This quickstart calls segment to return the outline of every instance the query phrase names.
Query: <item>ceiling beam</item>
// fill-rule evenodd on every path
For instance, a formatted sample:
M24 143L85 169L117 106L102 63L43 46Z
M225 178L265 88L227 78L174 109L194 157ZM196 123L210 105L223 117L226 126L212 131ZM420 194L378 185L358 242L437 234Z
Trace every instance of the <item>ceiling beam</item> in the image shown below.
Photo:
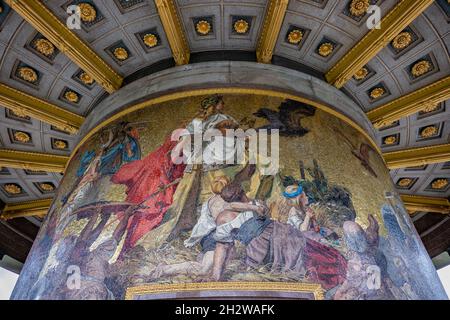
M450 201L445 198L439 198L422 196L408 195L401 195L402 200L406 208L410 213L419 212L430 212L446 214L450 214Z
M449 144L445 144L423 147L413 148L397 151L383 153L383 156L386 162L389 169L395 169L404 168L427 165L427 164L442 163L450 161L450 142Z
M282 25L289 2L289 0L270 0L265 17L262 30L259 38L256 53L257 57L257 61L261 63L271 63L274 52L274 50Z
M15 150L5 149L0 149L0 167L4 167L20 169L39 171L52 172L63 173L69 157L57 155L41 153L29 152Z
M45 5L43 1L31 0L6 0L6 3L12 8L38 31L42 34L84 71L99 83L107 92L112 93L120 88L124 79L80 38L53 14Z
M374 124L375 128L380 128L389 124L402 118L416 113L428 107L432 107L443 101L450 99L450 76L448 76L427 86L410 93L374 109L368 112L367 115L371 122Z
M190 57L190 49L187 40L176 5L174 0L155 0L156 6L171 49L174 60L177 65L184 65L189 63Z
M49 209L53 199L41 199L43 200L38 200L21 203L11 204L7 204L0 214L0 219L6 220L13 219L21 217L25 217L36 216L42 217L46 215Z
M11 110L19 115L29 116L54 126L61 130L65 131L72 134L76 134L79 128L84 121L84 117L78 115L39 98L29 95L29 94L0 83L0 105Z
M350 80L353 75L363 67L375 56L405 28L429 6L435 1L433 0L402 0L388 13L387 13L381 21L381 29L375 28L371 30L338 61L325 75L328 82L338 88L343 87L346 82Z

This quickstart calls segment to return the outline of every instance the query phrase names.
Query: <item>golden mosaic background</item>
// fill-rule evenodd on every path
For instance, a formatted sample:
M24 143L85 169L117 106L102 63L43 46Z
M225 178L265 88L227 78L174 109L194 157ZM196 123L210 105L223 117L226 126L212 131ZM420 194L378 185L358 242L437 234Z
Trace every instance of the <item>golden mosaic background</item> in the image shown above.
M367 215L373 214L382 222L380 208L386 202L384 192L395 192L395 188L382 158L375 152L370 152L370 161L379 178L372 177L361 165L359 160L352 155L350 146L344 142L342 137L333 132L333 128L337 128L345 134L358 149L361 142L369 143L358 131L339 119L321 110L317 110L315 116L302 119L302 125L311 131L303 137L280 137L280 169L284 175L291 175L299 179L299 160L303 160L306 167L313 167L313 159L317 159L319 165L330 183L340 185L348 189L352 195L353 204L357 213L357 222L364 226L367 226ZM184 127L198 114L200 103L206 96L198 96L189 98L175 100L134 112L123 117L120 121L128 121L138 128L140 136L140 143L143 157L160 145L175 129ZM256 118L255 128L267 124L265 119L253 117L253 113L263 107L277 110L283 99L257 95L224 95L225 107L224 112L239 121L246 117ZM99 142L98 133L81 147L69 166L60 190L58 198L69 191L75 181L69 177L74 177L78 166L78 159L85 151L95 149ZM101 200L116 201L124 201L126 186L109 184L108 177L103 177L101 183ZM384 227L380 232L384 235Z

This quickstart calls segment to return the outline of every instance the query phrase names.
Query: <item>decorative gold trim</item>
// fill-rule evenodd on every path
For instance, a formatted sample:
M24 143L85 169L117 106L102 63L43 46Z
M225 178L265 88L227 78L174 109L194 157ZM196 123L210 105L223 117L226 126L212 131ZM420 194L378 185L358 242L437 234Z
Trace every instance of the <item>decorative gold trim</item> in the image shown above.
M346 82L350 80L353 75L365 65L392 40L406 27L429 6L435 1L432 0L402 0L381 20L381 29L372 29L354 46L327 72L326 77L327 81L338 88L343 87Z
M48 9L42 1L16 0L6 0L6 3L16 11L21 16L60 50L64 53L83 70L87 72L101 85L110 93L112 93L120 88L124 79L114 70L95 52Z
M303 292L313 294L315 300L324 300L324 291L320 284L306 283L294 283L272 282L212 282L208 283L202 282L200 283L190 283L168 284L146 284L128 288L125 296L125 300L134 300L138 295L149 294L156 294L177 292L200 291L210 290L213 291L265 291L292 292Z
M287 8L289 0L270 0L259 39L256 52L257 57L257 61L261 63L271 63L272 58L275 46L280 32Z
M174 0L155 0L156 6L164 29L170 46L172 51L173 57L177 65L183 65L189 63L190 55L190 51L188 43L186 39L185 33Z
M363 135L377 152L382 155L381 151L374 139L357 123L346 116L330 107L313 100L308 99L294 94L281 91L257 88L227 87L215 87L217 88L199 89L195 89L184 91L181 90L177 92L165 94L130 106L123 110L113 115L109 118L103 121L90 130L79 142L72 152L66 167L70 164L70 162L80 147L90 138L98 132L104 127L132 112L166 102L178 99L189 97L216 94L225 94L266 95L272 97L276 97L284 99L288 99L306 103L332 115L345 122Z
M0 219L7 220L23 217L37 216L42 217L47 214L53 199L44 199L42 200L38 200L20 203L12 204L7 204L0 214Z
M0 149L0 167L6 167L19 169L40 171L61 173L64 172L65 166L69 158L70 157L42 153L28 152L15 150L5 149Z
M401 195L401 198L404 204L406 209L411 213L420 212L430 212L446 214L450 214L450 201L445 198L439 198L422 196L408 195Z
M389 169L395 169L419 166L430 164L439 163L450 161L450 144L442 144L438 145L425 147L414 148L403 150L385 153L383 155Z
M374 109L368 112L367 115L376 128L380 128L402 118L416 113L428 107L433 107L439 103L448 99L450 99L450 75L420 89L414 91L410 93Z
M78 115L38 98L32 96L26 93L0 83L0 105L9 109L19 114L24 114L55 126L62 130L72 134L76 134L79 128L84 121L84 117Z

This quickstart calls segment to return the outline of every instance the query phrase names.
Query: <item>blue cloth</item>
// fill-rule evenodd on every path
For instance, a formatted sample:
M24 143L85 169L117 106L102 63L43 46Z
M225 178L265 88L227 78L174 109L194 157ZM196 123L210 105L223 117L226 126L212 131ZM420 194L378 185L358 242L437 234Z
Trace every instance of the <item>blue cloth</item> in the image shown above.
M216 247L217 241L215 240L213 235L214 235L215 230L214 230L204 237L202 239L200 242L202 253L205 253L209 251L214 251Z
M239 241L245 245L248 245L253 239L257 237L265 230L267 226L273 222L268 218L254 217L245 222L239 229L233 229L232 234L233 239ZM203 238L200 242L202 253L215 250L217 242L214 238L215 229Z
M86 151L83 155L80 161L80 165L76 173L77 177L82 177L84 174L90 162L94 159L95 155L95 151L91 151Z
M273 222L269 218L265 217L253 217L247 221L238 229L233 230L232 233L233 239L239 241L244 244L247 245L255 238L259 236L266 228L266 227Z
M120 143L108 150L108 152L102 156L99 171L102 175L114 174L119 170L123 163L130 162L141 159L141 153L137 140L130 136L127 136L122 143ZM129 157L126 146L129 143L132 155Z

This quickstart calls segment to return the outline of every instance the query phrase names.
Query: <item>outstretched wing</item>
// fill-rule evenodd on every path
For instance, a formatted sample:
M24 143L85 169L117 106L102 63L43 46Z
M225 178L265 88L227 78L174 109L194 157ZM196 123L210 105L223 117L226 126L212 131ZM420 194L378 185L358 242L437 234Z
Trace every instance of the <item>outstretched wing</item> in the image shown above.
M315 115L315 108L306 104L291 100L287 100L281 104L279 108L280 119L283 124L291 131L305 130L301 125L301 119Z
M271 124L265 127L267 127L273 129L279 129L284 127L284 124L280 121L279 114L278 112L271 110L267 108L261 108L255 113L254 114L255 116L267 119L270 123Z

